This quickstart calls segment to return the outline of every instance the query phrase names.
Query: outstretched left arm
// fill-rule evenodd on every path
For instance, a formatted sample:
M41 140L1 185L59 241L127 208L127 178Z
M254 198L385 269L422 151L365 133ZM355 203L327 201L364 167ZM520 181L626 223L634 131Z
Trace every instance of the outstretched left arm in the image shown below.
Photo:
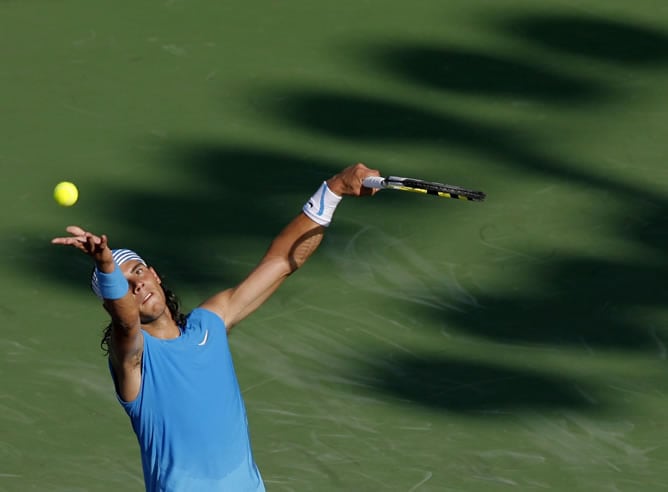
M206 300L201 306L219 315L225 322L228 332L236 324L253 312L273 294L286 278L300 267L318 247L325 231L325 227L315 222L304 213L299 213L279 234L273 241L261 261L253 270L238 286L223 291ZM339 196L348 195L354 196L371 195L377 191L362 186L363 177L378 176L378 171L372 170L360 163L347 168L327 181L327 185L332 192Z

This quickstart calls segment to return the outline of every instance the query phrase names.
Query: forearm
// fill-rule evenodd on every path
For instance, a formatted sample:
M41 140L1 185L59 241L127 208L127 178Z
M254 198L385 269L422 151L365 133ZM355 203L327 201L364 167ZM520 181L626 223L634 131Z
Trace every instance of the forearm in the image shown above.
M117 269L119 268L112 259L106 259L95 262L98 273L98 277L107 276L111 278L114 285L114 296L104 298L104 305L112 320L112 325L115 332L122 338L132 334L132 332L138 331L140 325L139 310L131 293L127 282L123 276Z
M104 299L104 305L111 318L111 341L110 345L112 357L115 367L119 368L118 363L124 363L135 361L136 356L140 353L142 345L140 337L141 323L139 309L129 289L121 299Z
M303 265L306 261L317 249L321 242L326 228L315 223L304 214L300 214L288 224L274 240L268 250L265 256L265 260L270 260L278 257L284 259L286 263L286 273L290 274Z
M285 279L304 264L317 248L321 242L325 228L315 223L302 213L291 221L274 240L260 262L244 281L235 288L225 290L204 302L201 306L219 314L224 320L228 330L254 311L268 299L279 287Z
M293 272L304 264L321 243L326 227L331 221L333 213L344 195L359 195L361 191L362 176L367 174L364 166L358 164L330 178L311 198L304 207L303 213L296 217L279 235L274 241L265 257L278 255L286 258L289 266L289 273ZM356 173L354 179L350 176Z

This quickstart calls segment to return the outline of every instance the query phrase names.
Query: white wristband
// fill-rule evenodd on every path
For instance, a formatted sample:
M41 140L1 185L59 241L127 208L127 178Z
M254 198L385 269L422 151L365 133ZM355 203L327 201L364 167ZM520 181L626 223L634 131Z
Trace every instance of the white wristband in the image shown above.
M324 181L318 190L306 203L303 207L303 212L312 220L322 226L328 226L331 222L335 210L342 198L330 190Z

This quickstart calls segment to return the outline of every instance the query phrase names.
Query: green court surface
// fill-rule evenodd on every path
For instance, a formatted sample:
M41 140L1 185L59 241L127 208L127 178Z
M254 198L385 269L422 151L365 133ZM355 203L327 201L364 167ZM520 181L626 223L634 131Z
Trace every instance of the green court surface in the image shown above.
M71 223L108 235L113 246L135 248L153 264L189 309L211 294L240 280L258 261L271 240L326 177L359 160L387 175L413 176L484 190L489 199L476 204L384 190L372 199L345 199L319 251L266 305L232 331L231 345L247 406L256 460L270 492L333 491L668 491L667 259L668 241L668 3L656 0L440 1L206 1L116 2L1 0L0 5L0 164L3 186L0 229L0 491L96 492L143 489L138 449L129 421L116 400L98 340L107 316L87 287L91 264L76 251L48 244ZM61 179L77 182L81 195L74 208L57 207L50 193Z

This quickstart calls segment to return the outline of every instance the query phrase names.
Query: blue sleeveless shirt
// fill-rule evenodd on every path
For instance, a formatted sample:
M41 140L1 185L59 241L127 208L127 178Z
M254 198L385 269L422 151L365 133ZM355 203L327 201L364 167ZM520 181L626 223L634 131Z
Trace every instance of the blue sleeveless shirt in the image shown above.
M140 445L146 492L208 492L221 491L244 492L263 492L265 489L251 451L246 412L230 354L224 322L215 313L198 307L190 315L180 337L168 340L157 339L142 330L144 340L141 387L137 398L131 402L120 401L129 416Z

